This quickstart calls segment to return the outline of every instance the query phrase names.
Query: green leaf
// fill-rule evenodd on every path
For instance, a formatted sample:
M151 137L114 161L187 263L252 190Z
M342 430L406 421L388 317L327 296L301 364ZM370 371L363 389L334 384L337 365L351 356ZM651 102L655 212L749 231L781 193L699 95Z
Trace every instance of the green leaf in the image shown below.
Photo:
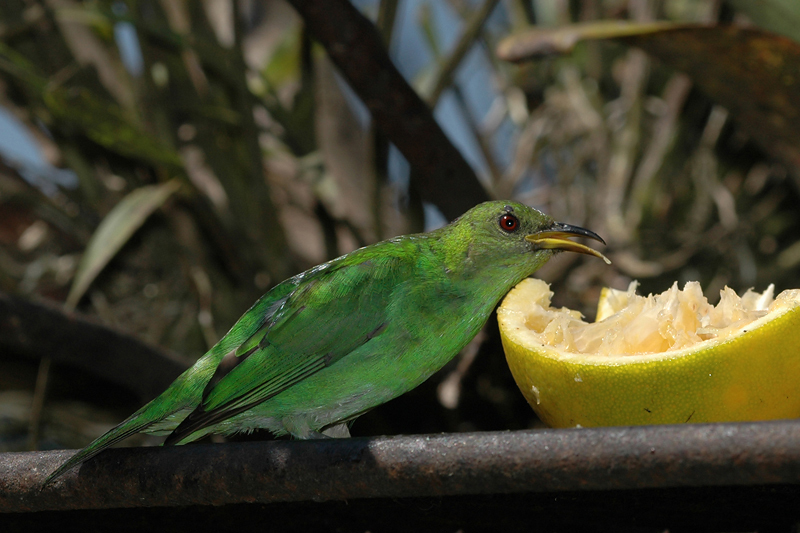
M66 309L73 309L91 284L103 269L151 214L163 204L181 186L176 179L162 184L142 187L131 192L112 209L100 224L90 240L78 266L73 283L65 304Z
M577 43L587 40L619 38L634 35L643 35L660 32L665 30L686 27L692 27L698 25L682 24L661 21L644 23L614 20L602 20L552 28L542 28L536 27L505 38L498 44L496 52L499 58L506 61L517 62L558 54L570 53Z
M769 31L789 37L795 41L800 43L800 4L795 0L731 0L731 4L736 10L744 13L757 25Z
M43 101L52 115L75 126L94 142L112 151L127 157L137 158L150 163L165 165L171 168L182 168L182 161L177 153L169 146L146 132L126 115L122 108L113 102L102 99L84 88L69 88L55 87L42 92Z
M1 42L0 43L0 73L4 73L25 83L38 91L43 91L47 82L46 78L41 74L36 66L12 48Z

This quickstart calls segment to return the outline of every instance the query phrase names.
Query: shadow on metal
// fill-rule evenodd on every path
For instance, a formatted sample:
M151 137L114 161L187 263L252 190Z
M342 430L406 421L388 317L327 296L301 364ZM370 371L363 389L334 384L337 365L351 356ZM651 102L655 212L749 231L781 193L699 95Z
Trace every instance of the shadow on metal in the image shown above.
M69 451L14 453L0 455L0 513L104 509L235 505L245 503L314 502L376 498L441 498L470 495L578 492L695 487L750 487L781 486L791 491L800 486L800 421L775 421L771 422L449 434L309 441L281 441L196 445L165 448L112 449L65 475L50 487L40 488L45 476L70 455Z

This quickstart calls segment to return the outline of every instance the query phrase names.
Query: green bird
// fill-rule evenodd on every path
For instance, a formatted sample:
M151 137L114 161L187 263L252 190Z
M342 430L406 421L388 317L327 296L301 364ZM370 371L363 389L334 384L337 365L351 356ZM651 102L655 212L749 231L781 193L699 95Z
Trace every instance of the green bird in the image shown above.
M602 254L567 237L586 237L605 243L595 232L561 223L528 206L508 201L491 201L476 206L449 225L427 233L402 236L371 245L312 268L277 285L254 304L212 348L156 398L65 462L47 478L45 485L110 446L137 432L168 436L163 444L184 444L212 433L227 435L266 428L276 435L289 434L299 439L349 435L348 424L358 416L418 386L447 363L479 332L502 297L515 285L535 272L560 250L590 254L608 261Z

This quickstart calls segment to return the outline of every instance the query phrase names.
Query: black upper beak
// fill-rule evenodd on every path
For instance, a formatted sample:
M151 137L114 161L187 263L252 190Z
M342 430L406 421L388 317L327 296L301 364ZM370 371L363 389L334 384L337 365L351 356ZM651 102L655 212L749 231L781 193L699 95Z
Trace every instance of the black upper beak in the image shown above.
M582 244L569 240L568 237L586 237L600 242L605 244L605 241L597 234L587 229L576 226L555 222L551 226L533 234L525 236L525 239L534 244L537 249L556 249L576 252L595 256L604 260L608 265L612 262L600 252Z

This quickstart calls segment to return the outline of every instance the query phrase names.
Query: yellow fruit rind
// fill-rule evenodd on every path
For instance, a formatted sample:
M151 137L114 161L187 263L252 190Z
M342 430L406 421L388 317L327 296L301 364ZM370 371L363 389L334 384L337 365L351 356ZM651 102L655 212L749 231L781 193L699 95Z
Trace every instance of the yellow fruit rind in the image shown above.
M665 353L612 357L565 353L541 344L533 344L510 323L509 316L499 312L501 336L509 366L520 390L541 419L551 427L630 425L781 419L800 417L800 393L797 382L800 375L800 301L770 313L722 341L709 340L689 348ZM525 339L525 346L519 343L520 336Z

